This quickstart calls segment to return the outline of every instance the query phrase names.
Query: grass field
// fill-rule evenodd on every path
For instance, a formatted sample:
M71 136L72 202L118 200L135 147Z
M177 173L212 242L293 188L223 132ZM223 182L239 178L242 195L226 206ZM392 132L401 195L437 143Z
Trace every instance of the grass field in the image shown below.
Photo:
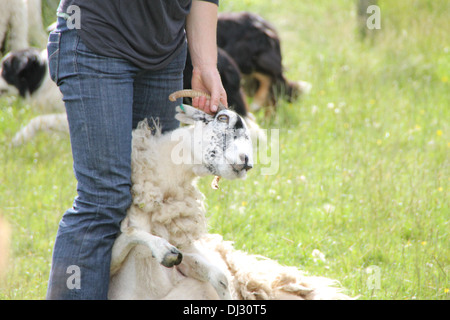
M262 128L279 130L279 145L272 152L279 150L279 170L273 175L261 175L261 166L256 166L245 181L221 181L221 190L210 190L211 178L202 179L199 184L207 199L210 230L234 241L236 247L279 260L283 264L296 266L309 273L338 279L349 295L367 299L450 299L450 251L449 168L450 140L450 22L450 2L446 0L380 0L381 30L373 30L365 40L358 35L355 0L288 1L227 0L221 3L221 11L249 10L260 14L276 26L281 36L285 67L289 78L310 81L313 86L311 94L294 103L281 103L275 114L269 120L261 113L256 115ZM67 136L42 134L32 142L18 148L9 148L9 142L17 130L38 113L19 98L0 98L0 212L9 222L13 233L9 271L0 283L0 299L42 299L45 295L54 239L61 214L72 204L76 183L73 176L69 141ZM44 1L46 21L50 22L54 1ZM311 254L316 248L326 257L320 260ZM377 272L369 274L369 266Z

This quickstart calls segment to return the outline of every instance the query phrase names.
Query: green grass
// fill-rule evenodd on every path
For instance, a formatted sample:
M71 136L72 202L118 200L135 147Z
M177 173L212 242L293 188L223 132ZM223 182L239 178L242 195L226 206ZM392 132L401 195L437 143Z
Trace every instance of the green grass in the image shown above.
M357 30L354 1L245 1L222 1L221 10L250 10L260 14L274 24L280 32L285 67L289 78L306 80L314 84L311 94L292 104L282 102L273 118L266 119L262 113L256 115L261 126L268 129L279 129L280 170L274 175L262 176L260 166L256 166L245 181L221 181L221 190L210 190L210 178L202 179L199 184L207 199L210 229L235 242L236 247L274 258L284 264L296 266L312 274L338 279L350 295L359 295L361 299L449 299L450 244L449 175L450 129L450 45L449 26L450 4L447 0L381 1L381 30L376 30L366 39L361 39ZM19 99L2 98L0 105L0 212L9 222L13 230L12 251L9 271L0 285L0 299L42 299L45 294L54 238L61 215L72 204L76 183L73 177L69 141L65 136L42 134L32 142L19 148L9 148L9 141L20 126L37 113ZM369 266L380 267L380 289L370 289L370 276L366 271ZM315 248L325 254L326 261L315 260L311 253Z

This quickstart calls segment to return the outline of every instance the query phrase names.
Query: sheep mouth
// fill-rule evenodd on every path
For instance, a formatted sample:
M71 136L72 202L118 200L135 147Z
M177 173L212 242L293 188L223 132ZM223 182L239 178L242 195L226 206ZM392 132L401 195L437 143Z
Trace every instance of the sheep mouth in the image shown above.
M254 167L250 164L232 164L231 166L234 172L238 174L244 171L246 172L253 168Z

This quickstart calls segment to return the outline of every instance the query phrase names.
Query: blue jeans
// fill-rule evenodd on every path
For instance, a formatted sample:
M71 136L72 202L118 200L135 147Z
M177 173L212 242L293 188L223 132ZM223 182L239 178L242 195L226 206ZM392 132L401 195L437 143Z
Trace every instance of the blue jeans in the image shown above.
M77 196L74 201L73 207L65 212L60 222L55 242L47 294L47 299L106 299L108 290L111 250L122 221L131 202L131 132L138 122L146 118L158 118L163 131L173 130L180 125L174 117L176 102L169 102L168 97L171 92L182 89L186 50L186 44L179 55L164 69L155 71L142 70L126 60L102 56L89 50L74 30L69 30L64 19L58 18L58 28L50 34L48 46L50 77L57 83L63 95L69 124L75 175L77 182Z

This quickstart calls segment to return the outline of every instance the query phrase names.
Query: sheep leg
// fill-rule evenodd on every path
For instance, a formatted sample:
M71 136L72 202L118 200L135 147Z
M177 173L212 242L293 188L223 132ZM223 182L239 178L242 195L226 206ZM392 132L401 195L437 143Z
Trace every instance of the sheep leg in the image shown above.
M150 249L153 257L162 265L169 268L181 263L182 259L182 255L178 249L170 244L168 241L160 237L152 235L150 233L131 227L125 230L118 237L115 242L112 250L112 254L110 272L111 275L115 274L120 268L130 251L137 245L144 245Z
M228 280L225 274L217 267L209 262L199 254L185 253L181 264L177 266L178 270L185 275L203 282L209 282L213 286L217 293L220 298L224 300L231 300L231 294L229 290L228 284Z

